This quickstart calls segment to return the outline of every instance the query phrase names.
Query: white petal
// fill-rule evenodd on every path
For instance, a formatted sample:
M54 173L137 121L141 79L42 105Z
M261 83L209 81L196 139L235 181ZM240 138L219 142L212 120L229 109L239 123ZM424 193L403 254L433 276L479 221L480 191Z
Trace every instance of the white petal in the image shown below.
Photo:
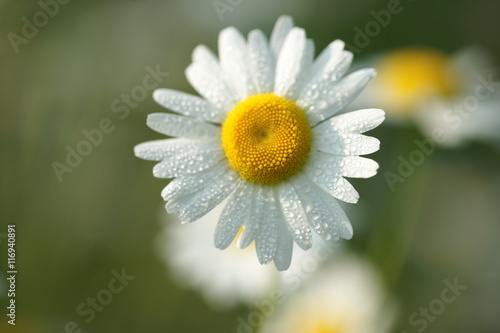
M361 178L368 178L372 177L376 174L379 167L378 163L371 159L366 158L357 156L330 156L333 158L341 161L342 169L342 175L346 177Z
M220 146L220 142L211 142L203 145L200 145L192 150L188 150L180 152L170 157L164 159L153 168L153 175L158 178L171 178L183 175L187 175L196 173L209 168L225 158L224 153Z
M248 49L250 73L251 73L255 87L257 93L269 93L273 91L274 85L275 67L276 59L270 48L265 35L259 30L254 30L249 33L248 42Z
M206 47L200 46L194 50L193 57L196 61L189 66L186 70L186 75L190 83L198 92L202 96L211 103L221 112L225 114L233 108L236 103L233 92L228 85L225 80L223 71L219 64L210 51Z
M167 212L174 214L178 214L182 223L189 223L198 220L209 212L229 196L238 184L239 177L234 170L227 168L227 171L221 176L207 183L207 185L199 191L186 196L172 199L166 205Z
M321 188L334 197L350 203L355 203L359 200L359 195L349 182L346 181L342 176L343 171L339 160L329 160L333 155L324 154L319 152L311 151L309 158L310 159L305 168L305 172L310 180L311 180Z
M321 106L320 102L329 94L333 83L338 81L345 73L348 69L352 61L353 56L351 52L347 51L343 51L343 47L344 43L340 41L335 41L325 49L313 66L309 75L307 84L305 85L300 94L298 99L302 108L308 109L311 108L316 109Z
M276 252L278 232L276 222L282 214L277 207L278 202L271 187L263 192L265 198L263 206L258 215L254 217L258 222L260 224L259 231L255 240L257 256L260 264L267 264L272 260Z
M348 177L359 178L367 178L371 177L375 175L379 167L378 163L370 159L362 157L356 156L342 156L318 153L324 155L322 157L327 164L332 166L332 167L340 169L342 176Z
M186 116L190 116L221 124L225 118L225 113L219 111L205 100L197 96L169 89L156 89L153 94L153 97L156 102L162 106L175 112Z
M315 44L312 39L308 39L306 43L306 52L305 59L303 68L298 79L298 85L294 86L294 90L292 95L295 101L297 99L307 82L310 77L311 71L313 64L315 53Z
M332 70L336 70L337 65L340 61L342 59L343 51L345 44L342 40L335 40L328 45L321 53L317 58L314 63L310 71L309 76L309 80L316 78L317 76L321 77L325 72L325 70L331 71Z
M233 241L238 232L248 216L252 203L252 186L247 186L245 182L241 182L232 194L222 212L215 231L214 240L215 247L222 249L226 249Z
M312 246L312 235L311 230L307 221L307 218L300 201L293 187L286 183L282 183L279 188L279 198L283 215L289 227L290 232L295 241L302 249L307 250Z
M274 263L276 267L279 271L283 271L289 268L291 261L292 257L293 245L293 240L288 230L287 224L282 214L281 213L276 221L278 232L277 244L276 253L274 257Z
M336 182L335 187L336 185L336 190L334 191L335 195L334 196L331 192L330 194L336 198L345 202L350 203L356 203L359 199L359 194L354 188L351 183L344 178L342 177Z
M199 119L164 113L154 113L147 116L147 125L154 130L158 132L169 136L180 137L195 139L203 139L216 138L220 137L220 127L215 126Z
M314 53L314 45L306 39L305 30L298 28L293 28L284 42L283 47L278 57L276 68L275 87L274 91L279 96L286 97L290 99L295 100L311 66Z
M333 117L328 120L321 123L313 128L314 136L314 147L324 152L343 155L359 155L373 153L379 149L380 143L377 139L358 134L369 130L379 125L384 119L384 111L377 109L367 109L347 113Z
M148 160L159 161L163 159L170 158L185 151L195 152L204 147L207 143L207 141L192 140L181 138L174 139L165 139L146 142L139 144L134 147L134 152L137 157Z
M359 134L346 133L331 131L326 134L318 134L314 130L313 145L314 148L327 153L338 155L359 155L370 154L380 149L380 141L375 138Z
M242 100L251 95L255 94L256 90L249 72L247 48L246 41L239 31L233 27L230 27L223 30L219 35L219 50L220 64L228 81L234 89L235 96L236 100Z
M315 129L315 131L328 131L332 128L345 133L363 133L375 128L383 122L385 118L385 114L383 110L379 109L364 109L361 110L350 112L333 117L326 121L318 125Z
M196 46L192 54L192 62L194 63L198 63L205 66L212 66L219 63L217 57L213 51L211 50L206 46L202 44L201 44L197 46Z
M243 249L250 245L256 238L259 232L260 225L260 221L257 217L258 214L263 211L265 204L266 194L262 186L257 185L253 184L248 184L254 188L252 192L251 200L252 202L249 214L244 224L244 229L238 240L237 247Z
M289 16L280 16L277 21L272 32L270 41L271 47L276 57L279 55L284 42L287 36L294 26L293 19Z
M145 142L139 144L134 147L134 152L135 156L146 160L159 161L163 159L165 155L169 154L174 149L177 151L178 147L172 148L171 143L172 139L163 139L161 140L157 140ZM186 140L182 140L185 142Z
M277 201L272 188L271 188L256 185L251 199L252 203L249 214L244 224L244 229L238 241L238 248L244 248L251 244L251 242L255 240L257 255L260 263L265 264L269 263L275 255L277 243L277 231L276 219L280 219L281 213L277 207Z
M227 161L221 161L215 165L206 169L191 175L182 175L172 180L162 191L161 195L165 201L167 201L177 196L184 196L195 192L199 190L204 187L207 183L213 179L217 178L225 172L227 168Z
M361 69L348 75L339 81L332 83L331 88L325 88L326 94L321 92L321 97L314 104L309 107L299 100L296 105L305 109L307 113L309 121L313 126L319 122L329 118L349 104L356 98L366 85L376 74L375 70L371 69Z
M293 184L296 192L301 202L310 224L316 233L325 240L333 242L338 240L341 237L347 239L352 238L353 230L347 216L336 200L329 195L305 177L297 177Z

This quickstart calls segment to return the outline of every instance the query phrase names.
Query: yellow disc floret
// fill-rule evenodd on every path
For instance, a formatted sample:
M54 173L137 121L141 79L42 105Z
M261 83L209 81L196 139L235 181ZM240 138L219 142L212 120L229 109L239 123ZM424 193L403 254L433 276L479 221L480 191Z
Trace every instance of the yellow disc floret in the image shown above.
M235 107L229 114L222 127L222 145L231 167L237 171L243 179L262 184L272 184L285 180L299 171L309 155L311 139L311 130L304 111L291 101L273 94L259 94L250 97L239 103Z

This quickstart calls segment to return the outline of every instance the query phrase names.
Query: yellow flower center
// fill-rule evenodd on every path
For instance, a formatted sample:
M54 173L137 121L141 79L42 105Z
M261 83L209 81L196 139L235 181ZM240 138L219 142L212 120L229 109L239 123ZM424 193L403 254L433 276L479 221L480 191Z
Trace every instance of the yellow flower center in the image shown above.
M436 95L441 96L448 97L456 93L459 88L457 76L452 67L450 59L444 54L436 50L428 49L408 48L391 53L382 60L377 67L378 71L378 84L384 93L383 97L388 105L387 109L406 113L423 101Z
M291 101L273 94L259 94L250 97L239 103L235 107L229 114L222 127L222 145L231 167L238 172L243 179L262 184L272 184L285 180L299 171L309 155L311 139L311 130L304 111Z

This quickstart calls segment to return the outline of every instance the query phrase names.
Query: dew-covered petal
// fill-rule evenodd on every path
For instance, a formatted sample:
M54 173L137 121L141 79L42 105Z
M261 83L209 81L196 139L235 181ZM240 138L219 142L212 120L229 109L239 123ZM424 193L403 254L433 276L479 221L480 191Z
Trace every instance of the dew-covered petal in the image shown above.
M328 45L321 53L314 62L313 66L311 68L308 77L308 81L316 78L324 76L327 72L331 71L338 70L336 67L339 63L342 58L345 43L340 40L335 40Z
M198 93L211 103L217 109L224 114L225 114L233 108L236 103L233 92L225 80L223 71L219 64L212 54L206 47L198 46L195 50L193 56L194 61L186 70L186 76L191 85L198 91Z
M173 214L177 214L182 223L189 223L198 220L213 209L231 194L238 184L239 177L236 172L228 167L223 175L210 181L200 190L192 194L181 197L177 197L167 202L166 207L167 212Z
M332 160L329 158L334 156L315 151L311 151L309 158L309 162L306 165L304 170L309 179L332 196L346 202L355 203L359 200L359 195L349 182L342 177L343 169L338 158Z
M162 160L166 156L170 155L174 152L181 151L179 147L183 144L175 144L171 143L177 139L163 139L161 140L157 140L145 142L139 144L134 147L134 153L136 157L141 158L147 160L158 161ZM188 140L180 139L187 145ZM191 144L191 142L188 143Z
M249 64L246 41L238 30L233 27L230 27L223 30L219 35L219 49L220 65L224 72L225 77L234 91L236 100L242 100L251 95L255 95L256 91L249 69L248 62Z
M332 83L330 88L325 88L326 94L322 94L320 98L312 105L308 106L300 100L296 102L298 106L305 109L310 122L313 126L319 122L329 118L349 104L356 98L366 85L376 74L375 70L371 69L360 69L346 76L340 80Z
M177 113L187 116L204 119L211 122L220 123L224 121L225 117L225 113L218 110L211 104L202 98L189 94L169 89L156 89L153 94L153 99L160 105Z
M359 199L359 195L358 193L353 186L349 181L342 177L340 177L335 184L336 188L331 195L338 199L348 203L356 203Z
M156 178L169 178L196 173L206 169L214 165L218 162L225 158L224 152L221 148L219 143L213 142L199 146L198 149L191 151L184 151L164 159L153 168L153 173Z
M195 192L199 190L206 185L206 183L220 176L226 171L227 167L227 162L223 160L219 162L213 166L199 172L193 174L187 175L182 175L172 180L162 191L161 195L165 201L167 201L177 196L184 196Z
M261 264L267 264L272 260L276 252L278 232L276 220L282 217L277 205L278 202L275 196L272 188L257 185L253 185L255 189L252 198L252 206L245 222L243 231L238 241L238 247L243 249L251 244L255 239L256 250L258 259Z
M166 139L150 141L139 144L134 147L134 152L137 157L148 160L160 161L182 153L183 152L188 152L195 153L207 145L212 146L216 141L204 141L181 138L176 138L174 139Z
M267 264L272 260L276 252L278 232L276 222L279 218L281 214L278 207L278 201L275 196L272 188L263 191L263 195L265 199L262 209L256 217L255 217L260 225L255 241L257 256L260 264Z
M345 213L336 200L305 177L298 177L293 185L298 196L301 202L309 223L315 232L323 239L327 241L333 242L337 241L340 237L347 239L352 238L353 230L348 218Z
M216 248L225 249L231 244L248 216L252 203L252 192L253 188L244 182L241 182L232 194L222 212L215 231L214 238L214 244Z
M358 156L342 156L318 153L322 155L321 159L327 164L339 169L342 176L348 177L359 178L367 178L371 177L375 175L379 167L378 163L371 159L366 158Z
M372 177L376 174L379 167L378 163L373 160L364 157L356 156L340 156L332 155L327 158L330 160L335 160L339 162L333 162L340 165L342 169L342 175L346 177L359 178L368 178Z
M199 119L172 114L162 113L154 113L147 116L147 125L152 129L160 133L170 136L177 137L181 137L193 139L207 139L220 137L220 127L211 124Z
M276 68L275 85L274 91L276 95L294 100L296 99L300 89L303 84L311 65L314 54L314 44L306 39L305 30L298 28L293 28L287 37L277 60Z
M287 183L282 183L279 187L279 199L282 211L290 232L295 241L302 249L307 250L312 246L312 233L309 225L307 221L307 218L297 194L292 186Z
M320 55L314 64L309 74L307 83L303 88L298 98L301 106L306 109L317 109L322 106L321 102L324 96L328 96L334 82L337 82L347 71L352 61L353 56L351 52L343 50L344 43L340 41L333 41Z
M385 118L385 114L383 110L379 109L364 109L350 112L333 117L315 127L315 133L325 133L333 129L345 133L363 133L375 128L383 122Z
M331 131L326 134L318 134L314 131L315 134L313 138L313 147L318 150L328 153L338 155L359 155L370 154L380 149L380 141L373 137L366 136L361 134L345 133L335 131Z
M262 186L257 185L252 183L248 185L251 186L255 189L252 192L252 204L247 218L244 223L244 228L238 240L237 247L243 249L249 246L257 237L260 231L260 222L257 215L260 215L264 208L265 204L266 194Z
M256 91L256 93L269 93L273 91L274 85L275 66L276 58L271 50L264 34L259 30L254 30L249 33L248 42L248 52L250 72L252 76Z
M277 245L276 252L274 258L274 263L276 267L279 271L283 271L289 268L291 263L293 247L293 239L288 230L287 223L282 213L281 213L276 221L277 227Z
M277 21L272 32L270 40L271 47L276 57L280 54L283 44L287 36L294 26L294 20L289 16L280 16Z

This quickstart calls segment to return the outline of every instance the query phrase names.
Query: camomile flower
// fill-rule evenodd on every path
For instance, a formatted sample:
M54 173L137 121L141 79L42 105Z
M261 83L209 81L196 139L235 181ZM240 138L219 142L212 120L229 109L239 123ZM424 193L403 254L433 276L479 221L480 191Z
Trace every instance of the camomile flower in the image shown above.
M329 242L352 238L351 224L335 199L356 203L360 195L344 177L368 178L376 174L378 163L358 155L373 153L379 149L379 140L361 134L379 125L384 120L384 112L375 108L339 114L356 97L375 74L374 69L362 69L344 76L350 65L353 55L344 49L344 43L338 40L333 42L314 60L314 43L307 38L303 29L295 27L291 18L284 16L277 21L269 42L260 30L251 31L247 41L235 28L229 27L219 34L219 59L205 46L197 46L193 53L193 62L186 70L187 79L203 98L168 89L157 89L152 97L161 105L178 114L155 113L148 116L147 125L153 129L174 138L143 143L135 147L135 156L160 162L153 169L154 176L161 178L174 178L162 192L168 213L177 214L183 224L196 221L218 206L224 204L215 232L215 246L220 249L228 248L243 227L237 241L238 248L246 248L254 241L259 263L266 264L273 261L278 270L286 270L290 264L294 242L303 249L311 248L313 231Z
M398 123L412 122L419 126L423 133L441 146L456 147L473 140L494 140L500 143L500 113L498 109L500 102L500 90L497 82L492 80L493 63L486 52L478 48L469 47L453 55L448 55L439 50L426 47L407 47L392 51L376 57L368 63L375 67L379 73L378 77L370 87L363 92L358 100L358 106L367 105L377 105L387 110L388 119L394 120Z
M389 332L394 320L395 308L392 300L387 296L377 271L368 263L352 255L345 255L332 262L330 267L326 267L305 282L302 288L284 300L273 312L269 312L270 318L262 318L262 322L266 319L260 332L267 333L281 332L294 333L378 333ZM258 322L255 320L239 324L243 326L254 326Z
M429 48L408 47L385 53L379 57L371 64L376 68L379 74L373 85L363 93L362 97L369 94L373 101L386 107L388 117L396 117L406 119L410 119L414 116L415 110L419 105L437 96L448 97L452 96L460 90L459 75L453 62L447 55L440 51Z

